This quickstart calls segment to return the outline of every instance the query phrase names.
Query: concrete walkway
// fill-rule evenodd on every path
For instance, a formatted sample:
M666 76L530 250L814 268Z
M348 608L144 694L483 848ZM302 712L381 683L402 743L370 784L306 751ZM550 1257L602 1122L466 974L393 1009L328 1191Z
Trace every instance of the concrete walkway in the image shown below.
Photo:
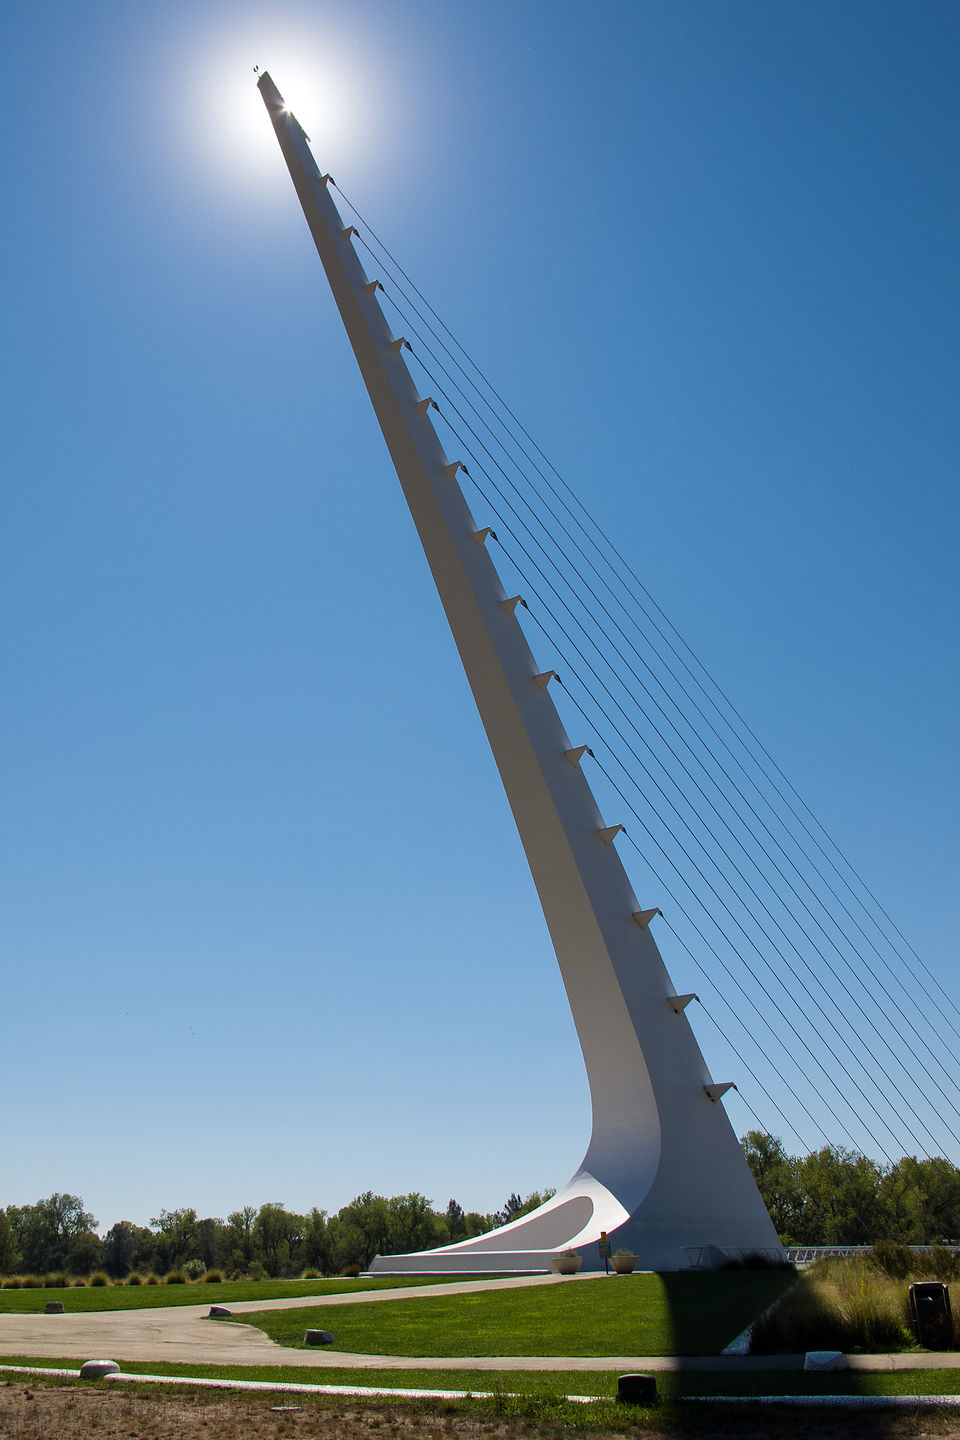
M519 1356L465 1357L410 1357L354 1354L326 1349L300 1350L279 1346L260 1331L241 1323L208 1320L209 1304L76 1314L0 1314L0 1355L170 1363L179 1365L286 1366L312 1370L339 1368L392 1370L539 1371L719 1371L740 1372L801 1369L804 1356L697 1356L685 1357L611 1356L545 1357ZM606 1278L590 1274L573 1277L531 1276L317 1296L227 1303L238 1320L244 1312L292 1308L321 1307L467 1293L489 1289L586 1282ZM850 1369L876 1370L960 1368L960 1354L849 1356Z

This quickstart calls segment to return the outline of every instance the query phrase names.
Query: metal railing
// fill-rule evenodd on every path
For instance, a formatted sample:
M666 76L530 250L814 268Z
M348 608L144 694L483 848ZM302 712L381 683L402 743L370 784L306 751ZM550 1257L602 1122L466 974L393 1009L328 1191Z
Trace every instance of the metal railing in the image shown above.
M827 1257L851 1257L870 1254L874 1247L870 1245L822 1245L818 1246L807 1246L785 1247L785 1252L788 1260L797 1265L806 1265ZM911 1245L906 1248L917 1254L929 1254L932 1247L928 1245ZM960 1254L960 1245L951 1245L936 1246L953 1254Z

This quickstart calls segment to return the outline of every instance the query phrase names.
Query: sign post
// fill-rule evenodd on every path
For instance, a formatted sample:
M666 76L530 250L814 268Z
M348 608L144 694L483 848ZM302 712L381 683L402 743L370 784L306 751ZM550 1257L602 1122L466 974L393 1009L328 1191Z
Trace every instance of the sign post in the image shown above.
M609 1274L609 1259L611 1255L611 1244L608 1238L606 1231L601 1231L598 1245L599 1255L604 1261L605 1269L605 1273Z

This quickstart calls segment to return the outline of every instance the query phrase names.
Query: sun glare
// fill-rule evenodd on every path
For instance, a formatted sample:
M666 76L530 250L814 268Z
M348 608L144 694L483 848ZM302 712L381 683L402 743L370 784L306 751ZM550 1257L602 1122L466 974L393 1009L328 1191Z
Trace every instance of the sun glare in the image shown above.
M234 189L267 170L279 177L274 134L256 87L255 67L269 71L287 106L309 137L318 165L335 173L337 167L354 172L369 159L380 117L377 97L383 92L368 60L362 59L357 43L312 27L286 25L275 19L263 24L231 27L229 33L210 36L191 50L190 66L195 76L194 94L202 97L202 114L191 113L187 140L195 167L202 170L205 183L214 182Z

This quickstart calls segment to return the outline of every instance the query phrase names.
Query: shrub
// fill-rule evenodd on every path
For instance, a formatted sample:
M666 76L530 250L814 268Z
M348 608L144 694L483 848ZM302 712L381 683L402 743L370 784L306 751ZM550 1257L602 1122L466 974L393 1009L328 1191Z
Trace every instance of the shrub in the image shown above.
M202 1277L204 1283L220 1283L224 1281L224 1273L219 1269L213 1268L207 1270Z
M234 1282L239 1282L244 1280L247 1278L246 1273L242 1268L234 1268L230 1276L230 1280Z
M43 1277L43 1282L44 1288L70 1288L70 1278L65 1271L52 1272L47 1274Z
M207 1268L204 1261L197 1258L193 1258L186 1261L181 1267L191 1282L198 1280L204 1273Z
M840 1286L840 1313L848 1339L842 1348L846 1350L857 1349L872 1352L901 1349L913 1341L906 1320L906 1297L902 1285L888 1278L882 1281L866 1274L861 1268L859 1274L851 1273L847 1283Z
M754 1323L751 1349L753 1353L796 1353L808 1350L875 1351L898 1351L914 1343L907 1321L907 1292L903 1283L882 1273L872 1259L857 1260L827 1259L810 1268L774 1309Z
M869 1258L872 1264L890 1278L903 1280L914 1269L917 1258L908 1246L890 1241L879 1241L872 1248Z
M782 1299L777 1306L754 1323L751 1341L751 1354L788 1354L820 1349L844 1350L844 1339L839 1316L835 1308L827 1303L817 1287L804 1285L805 1276L795 1289Z
M358 1264L350 1264L343 1266L340 1272L341 1276L349 1278L354 1278L360 1275L362 1267Z
M301 1279L311 1279L320 1278L320 1272L316 1269L312 1267L308 1267L301 1272Z
M3 1280L2 1287L4 1289L17 1289L21 1288L21 1278L18 1276L8 1276Z
M129 1273L125 1282L127 1286L139 1286L143 1284L143 1280L139 1273L134 1271Z
M92 1287L98 1287L109 1286L111 1282L109 1277L104 1271L98 1271L92 1273L89 1279L89 1285Z
M929 1252L928 1264L930 1272L934 1278L946 1282L960 1278L960 1254L954 1254L943 1245L934 1245Z
M40 1276L33 1274L28 1274L20 1277L20 1287L26 1289L43 1288L44 1283Z
M738 1270L747 1270L754 1271L761 1270L796 1271L795 1265L788 1260L761 1250L755 1251L746 1251L734 1256L728 1256L719 1267L723 1271Z
M172 1270L165 1275L163 1283L170 1285L177 1284L182 1285L188 1283L186 1273L182 1270Z
M247 1280L258 1282L269 1278L269 1274L265 1267L258 1261L254 1261L249 1267L246 1273Z

